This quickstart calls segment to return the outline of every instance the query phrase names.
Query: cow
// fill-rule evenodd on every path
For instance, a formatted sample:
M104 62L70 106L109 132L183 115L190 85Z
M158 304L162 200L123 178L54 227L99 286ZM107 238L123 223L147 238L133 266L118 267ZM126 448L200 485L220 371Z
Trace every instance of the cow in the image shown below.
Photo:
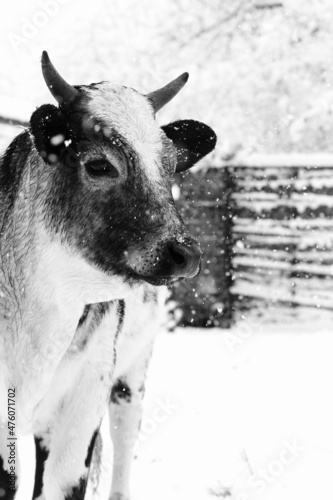
M19 436L31 434L35 437L37 462L33 498L41 500L71 500L84 498L94 447L103 417L109 410L111 435L114 449L111 500L128 500L130 467L135 437L139 428L145 377L155 338L161 323L160 312L165 289L178 280L195 277L200 270L202 253L198 244L187 232L171 194L175 173L188 169L215 148L216 135L209 126L195 120L181 120L159 127L155 114L180 91L189 76L185 73L160 89L145 95L131 88L105 81L88 85L69 85L57 71L46 53L42 53L42 72L46 83L58 105L45 104L35 110L26 129L15 138L2 156L0 168L0 498L13 499L20 480L16 443Z

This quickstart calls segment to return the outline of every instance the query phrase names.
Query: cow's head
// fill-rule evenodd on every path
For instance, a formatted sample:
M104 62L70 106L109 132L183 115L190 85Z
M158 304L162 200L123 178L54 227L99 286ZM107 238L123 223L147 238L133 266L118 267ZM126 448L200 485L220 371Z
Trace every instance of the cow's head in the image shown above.
M176 279L196 276L200 270L201 252L196 241L188 235L173 200L171 189L175 173L189 168L214 148L216 141L215 133L206 125L193 120L179 121L160 127L155 120L155 113L165 104L176 95L186 82L188 75L185 73L161 89L144 96L133 89L107 82L71 87L56 71L45 51L42 57L42 67L44 78L52 94L60 106L44 105L35 111L31 119L31 130L37 150L53 177L47 197L48 228L57 233L88 262L110 275L116 274L128 279L143 280L156 285L168 283Z

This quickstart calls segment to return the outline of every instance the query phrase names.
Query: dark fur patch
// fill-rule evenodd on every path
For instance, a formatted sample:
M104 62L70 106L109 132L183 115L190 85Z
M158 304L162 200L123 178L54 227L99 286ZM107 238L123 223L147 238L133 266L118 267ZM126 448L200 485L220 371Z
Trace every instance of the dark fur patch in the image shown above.
M118 322L116 338L118 337L118 336L121 332L123 325L125 316L125 312L126 304L124 300L122 299L118 301L117 310Z
M35 436L36 458L35 481L33 495L33 499L37 498L42 494L44 466L49 454L48 450L44 447L42 443L42 439Z
M87 486L87 477L83 477L79 480L79 484L71 489L71 492L65 496L65 500L84 500Z
M13 488L12 483L13 485L13 478L15 482L17 480L17 476L9 473L7 470L4 470L4 464L3 460L0 455L0 498L4 498L6 500L13 500L15 495L16 489L16 484Z
M114 357L113 362L114 360L114 367L116 363L117 355L116 346L118 338L122 330L124 322L125 314L126 302L122 299L117 302L117 311L118 323L114 341L114 347L113 354L114 352Z
M90 305L86 305L88 306L85 306L83 313L79 320L78 327L79 328L81 328L86 321L90 310L91 310L91 306Z
M70 134L66 118L64 114L60 109L53 105L48 104L40 107L34 112L30 120L32 134L34 138L35 146L39 153L46 163L52 164L57 163L64 154L66 148L65 141L70 140Z
M122 402L130 403L132 395L131 391L129 387L123 379L120 378L113 384L111 392L110 401L115 404L119 404Z
M169 139L171 139L177 151L177 163L176 172L180 172L190 168L197 162L212 151L215 147L217 138L215 132L208 126L201 122L193 120L180 120L161 127Z
M92 457L93 452L96 440L98 434L98 430L96 430L93 435L90 443L88 449L87 455L85 461L85 467L89 468L91 463Z
M113 303L112 301L108 302L104 302L93 304L86 305L80 319L70 348L74 353L83 351L86 347L91 337L94 333L102 321L104 316L109 310Z

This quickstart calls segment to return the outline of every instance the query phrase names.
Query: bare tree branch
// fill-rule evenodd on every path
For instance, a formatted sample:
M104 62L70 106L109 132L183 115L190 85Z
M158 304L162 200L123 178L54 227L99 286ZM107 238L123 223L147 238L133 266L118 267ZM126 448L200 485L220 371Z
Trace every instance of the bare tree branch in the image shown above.
M282 8L284 5L282 1L270 0L263 0L256 3L255 3L254 7L259 10L270 9L278 8Z
M249 11L253 8L253 2L244 2L244 0L241 0L233 11L221 18L216 22L209 26L205 26L199 30L190 37L189 37L187 41L181 44L180 48L183 48L190 43L195 39L206 35L209 33L213 32L218 28L223 25L228 23L234 19L238 18L240 13L244 14Z

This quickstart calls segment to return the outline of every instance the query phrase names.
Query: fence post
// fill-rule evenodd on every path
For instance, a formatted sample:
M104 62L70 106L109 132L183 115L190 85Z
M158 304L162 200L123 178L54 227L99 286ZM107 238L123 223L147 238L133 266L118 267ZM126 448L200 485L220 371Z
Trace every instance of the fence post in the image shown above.
M231 169L227 167L219 169L221 176L221 188L223 185L223 195L221 209L217 213L217 226L220 227L220 231L224 236L223 241L216 240L217 252L219 257L219 271L216 277L216 283L220 299L223 306L220 325L225 328L231 328L234 317L234 308L233 297L231 292L231 288L233 283L233 269L232 262L234 250L233 223L233 218L235 214L235 204L232 196L234 192L236 183L235 178Z
M181 197L177 204L190 234L198 238L204 255L201 275L194 279L177 284L174 289L173 296L183 313L181 325L202 326L217 326L229 328L233 319L233 298L231 293L233 241L232 229L233 205L232 195L234 188L233 176L228 168L207 167L194 173L188 171L180 177Z

